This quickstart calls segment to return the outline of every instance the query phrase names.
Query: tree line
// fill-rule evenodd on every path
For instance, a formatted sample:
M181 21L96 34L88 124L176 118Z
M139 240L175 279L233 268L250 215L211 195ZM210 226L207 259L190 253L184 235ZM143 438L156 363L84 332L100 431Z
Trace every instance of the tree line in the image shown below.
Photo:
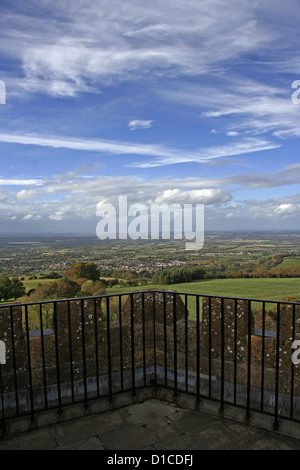
M223 277L232 278L296 278L300 277L300 265L293 265L295 266L283 267L277 267L270 269L266 269L263 267L259 267L252 270L242 270L234 272L230 272L226 275L221 276Z
M293 265L295 266L283 267L275 267L268 269L263 266L260 266L253 268L242 269L234 271L220 271L216 268L201 268L197 267L191 268L172 268L166 269L156 272L152 278L152 283L160 285L189 282L196 280L207 279L252 278L300 278L300 265Z
M189 268L169 268L156 272L152 278L152 284L171 284L187 282L203 279L205 275L206 271L202 268L196 267Z

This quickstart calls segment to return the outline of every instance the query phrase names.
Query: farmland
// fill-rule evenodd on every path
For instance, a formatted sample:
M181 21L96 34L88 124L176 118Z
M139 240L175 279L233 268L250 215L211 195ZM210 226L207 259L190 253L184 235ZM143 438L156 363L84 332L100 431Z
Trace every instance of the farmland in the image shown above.
M24 237L0 237L0 272L1 276L20 277L27 291L36 288L38 284L48 282L47 273L55 272L63 276L65 271L76 262L93 262L99 267L102 280L110 280L116 277L116 271L134 272L138 281L133 283L116 282L114 287L108 285L106 293L119 293L152 288L174 290L181 292L240 297L281 300L288 297L300 300L300 233L268 233L260 232L228 233L215 232L206 234L204 246L201 250L195 251L185 250L184 240L111 240L101 241L94 236L62 236ZM160 270L194 267L202 268L205 274L203 279L179 284L152 284L153 275Z
M204 245L201 250L190 251L186 250L184 240L106 240L100 241L96 236L65 236L21 237L0 237L0 271L1 275L18 276L31 276L50 271L63 272L76 262L81 261L93 261L99 266L103 275L108 276L116 269L133 270L150 280L156 271L167 267L186 266L191 264L202 265L217 275L230 272L250 271L259 267L269 269L273 267L300 265L300 233L267 233L261 232L229 233L214 232L206 234Z

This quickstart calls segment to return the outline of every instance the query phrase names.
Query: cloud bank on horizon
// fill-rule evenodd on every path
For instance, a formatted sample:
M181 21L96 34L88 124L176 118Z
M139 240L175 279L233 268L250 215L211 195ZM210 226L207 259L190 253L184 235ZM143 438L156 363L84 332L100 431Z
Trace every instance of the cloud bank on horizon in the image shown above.
M5 99L0 100L0 195L1 233L50 232L96 232L96 206L101 200L116 201L119 195L126 195L130 203L205 203L206 229L299 230L300 200L299 177L300 106L292 98L294 82L300 79L299 27L300 13L297 0L290 0L288 9L282 0L275 3L270 0L250 2L209 0L173 0L171 9L168 2L155 0L149 4L135 0L91 0L88 4L82 0L63 0L55 5L49 0L20 3L3 0L0 22L0 81L5 84Z

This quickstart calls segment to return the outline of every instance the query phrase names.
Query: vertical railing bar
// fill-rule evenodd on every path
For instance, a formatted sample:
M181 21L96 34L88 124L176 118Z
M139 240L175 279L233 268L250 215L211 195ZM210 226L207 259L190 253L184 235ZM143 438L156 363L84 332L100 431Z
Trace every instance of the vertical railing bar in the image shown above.
M108 360L108 374L109 394L109 402L111 403L113 402L112 387L112 377L111 356L111 348L110 327L110 312L109 297L106 297L106 304L107 324L107 340Z
M57 383L58 401L59 414L62 414L62 401L61 392L60 375L60 371L59 352L58 335L57 314L57 304L54 300L53 305L53 313L54 321L55 341L56 362Z
M177 397L177 384L178 380L177 373L177 320L176 301L176 295L177 294L173 293L173 325L174 345L174 389L175 397Z
M186 293L185 295L185 388L186 394L188 391L188 297Z
M144 296L144 292L142 292L142 326L143 346L143 379L144 387L146 387L147 380L146 379L146 337L145 318L145 307Z
M251 394L251 340L252 328L251 307L251 300L248 300L248 310L247 308L248 314L248 349L247 370L247 395L246 416L246 420L250 421L250 416Z
M16 409L16 413L18 417L19 415L19 401L18 392L17 371L16 359L15 348L14 328L13 313L13 308L11 305L10 310L10 317L11 329L12 347L13 363L14 379L15 393Z
M168 370L167 361L167 321L166 302L166 294L167 293L163 292L163 308L164 328L164 365L165 383L165 387L167 387L167 368Z
M81 322L82 342L82 355L83 369L84 389L84 404L86 410L88 407L88 399L87 382L87 378L86 357L85 336L85 326L84 305L84 301L82 298L80 302L81 318Z
M176 295L174 292L173 297L173 312L174 332L174 385L175 397L177 397L177 386L178 382L177 371L177 322Z
M46 371L45 356L44 337L44 331L42 313L42 304L40 304L39 307L40 326L41 334L41 345L42 359L43 379L44 390L45 402L45 409L48 409L48 401L47 390Z
M32 424L35 420L34 410L33 389L32 375L31 362L30 343L29 332L28 308L28 307L29 306L25 305L25 316L26 334L27 354L28 365L29 383L30 402L30 406L31 418Z
M131 329L131 359L132 379L132 395L135 396L135 357L134 338L134 314L133 307L134 309L133 302L133 295L131 292L130 297L131 301L130 306Z
M94 308L94 328L95 346L96 366L96 371L97 391L97 396L99 399L100 393L99 374L99 357L98 338L98 321L97 304L97 300L98 299L94 298L94 304L93 302Z
M72 403L74 404L75 399L74 396L74 385L73 368L73 364L72 345L72 339L71 322L70 305L70 301L68 300L67 304L68 324L68 330L69 350L69 355L70 369L70 373L71 389Z
M157 292L153 291L153 336L154 356L154 384L157 389L157 361L156 342L156 293Z
M209 398L211 398L212 390L212 360L211 356L212 344L212 327L211 308L211 297L209 297Z
M58 404L59 414L62 414L62 403L61 390L60 375L60 371L59 350L58 335L57 314L57 302L53 301L53 313L54 321L55 341L56 362L57 383L58 400Z
M120 376L121 388L121 392L123 392L124 388L124 384L123 365L123 332L122 327L123 329L122 322L122 299L121 295L118 296L119 302L119 329L120 349Z
M224 300L222 297L221 302L221 395L220 399L221 405L220 412L223 413L224 409L224 396L225 374L225 328L224 307Z
M237 322L237 299L235 299L234 304L234 405L236 405L237 401L237 327L238 329Z
M196 335L196 339L197 343L196 348L196 352L197 356L196 361L196 371L197 369L196 376L197 377L196 384L197 389L196 394L197 398L196 399L196 404L199 405L200 401L200 322L199 301L199 295L197 295L196 300L196 329L197 327Z
M294 404L294 363L292 359L291 364L291 382L290 411L290 419L293 420ZM295 328L296 312L295 305L293 305L292 324L292 345L294 341L295 339Z
M264 409L264 387L265 367L265 319L266 315L265 306L265 302L263 302L262 319L262 348L261 369L261 407L260 409L262 413Z
M275 418L274 423L274 430L278 430L279 428L278 416L279 400L279 369L280 347L280 304L281 303L277 302L277 324L276 345L276 362L275 383L275 405L274 414Z

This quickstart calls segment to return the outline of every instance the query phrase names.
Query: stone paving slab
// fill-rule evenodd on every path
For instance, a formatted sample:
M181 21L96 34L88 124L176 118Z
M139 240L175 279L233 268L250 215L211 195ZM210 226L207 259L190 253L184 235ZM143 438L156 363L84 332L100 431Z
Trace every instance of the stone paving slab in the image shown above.
M0 450L65 450L146 450L150 451L167 450L264 450L300 450L300 440L287 437L248 425L208 414L203 412L184 408L155 399L146 401L92 415L88 415L77 419L58 423L38 429L0 438Z

